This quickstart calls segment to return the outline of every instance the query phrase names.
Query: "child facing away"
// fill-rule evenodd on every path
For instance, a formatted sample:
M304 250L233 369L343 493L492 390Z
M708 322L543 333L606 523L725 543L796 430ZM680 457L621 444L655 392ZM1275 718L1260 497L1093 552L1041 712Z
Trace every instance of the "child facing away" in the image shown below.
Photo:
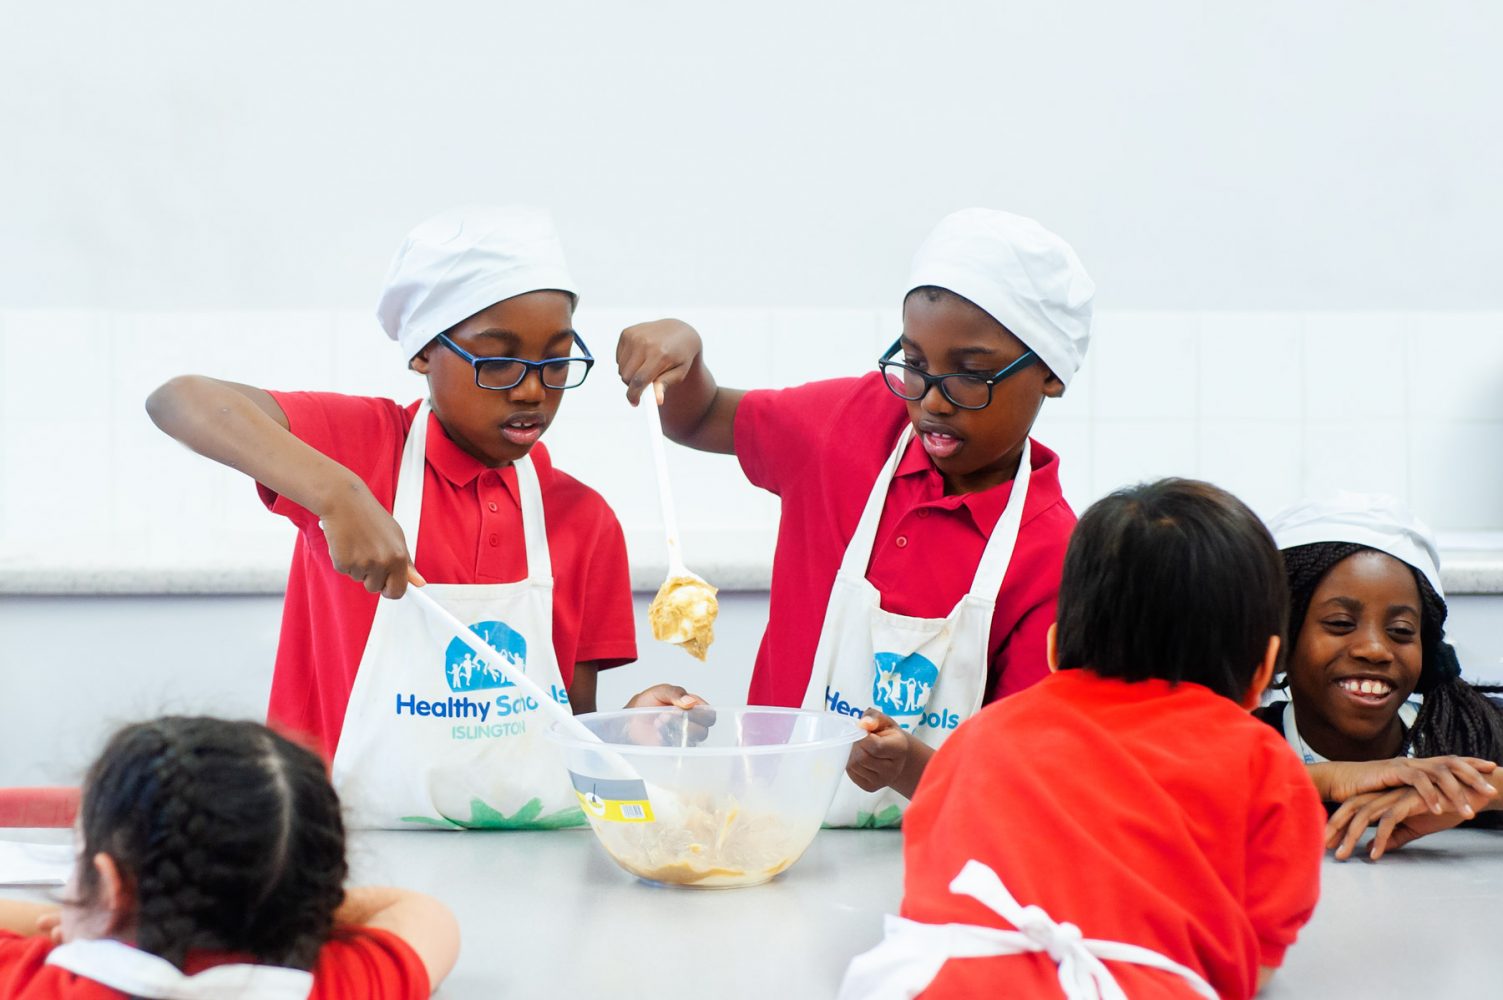
M1463 679L1455 651L1445 640L1446 607L1436 544L1427 526L1394 498L1379 495L1343 492L1293 505L1270 522L1284 557L1291 597L1286 695L1254 713L1281 734L1304 763L1323 800L1341 804L1332 817L1328 841L1342 859L1350 856L1367 827L1378 826L1368 853L1373 859L1420 836L1472 820L1494 826L1503 814L1503 709L1485 694L1503 689L1473 686Z
M453 967L459 950L459 929L450 911L436 900L408 890L375 887L346 889L345 835L339 805L320 757L258 724L206 718L170 717L126 727L113 736L86 776L76 833L79 853L61 908L0 899L0 999L18 1000L116 1000L123 997L280 1000L290 997L414 1000L429 996Z
M1069 245L1032 220L998 211L967 209L944 218L917 251L904 297L902 333L868 376L810 383L790 389L745 391L719 386L708 369L699 333L680 321L666 320L630 327L620 337L616 358L631 403L656 383L665 430L672 440L702 450L736 455L749 481L781 497L781 516L772 574L769 620L757 656L747 699L754 704L797 706L861 715L871 734L857 745L826 822L846 826L896 825L935 747L984 704L1025 688L1045 676L1044 638L1053 617L1061 562L1075 517L1061 494L1058 455L1028 437L1044 400L1062 395L1087 350L1094 286Z
M1049 635L1050 664L1057 672L1032 688L984 709L936 753L904 826L905 888L901 918L890 918L884 942L852 963L840 998L1097 996L1081 984L1116 982L1123 996L1250 998L1281 960L1316 904L1325 814L1301 764L1281 738L1249 714L1280 659L1288 599L1280 557L1266 528L1238 499L1207 483L1170 479L1116 491L1085 511L1068 546L1059 593L1059 621Z
M427 385L424 399L404 406L392 400L312 392L275 392L200 376L177 377L152 393L146 408L158 426L196 451L254 477L265 505L298 528L268 713L270 725L309 740L327 757L355 825L394 827L554 827L584 824L582 812L553 749L543 741L543 710L402 595L411 578L553 696L579 713L595 710L596 673L636 658L626 547L616 516L598 493L554 467L539 440L556 417L566 391L582 383L594 362L571 321L577 296L550 219L540 209L469 206L441 214L415 227L394 257L378 307L380 323ZM695 704L683 689L660 684L631 699L633 705Z

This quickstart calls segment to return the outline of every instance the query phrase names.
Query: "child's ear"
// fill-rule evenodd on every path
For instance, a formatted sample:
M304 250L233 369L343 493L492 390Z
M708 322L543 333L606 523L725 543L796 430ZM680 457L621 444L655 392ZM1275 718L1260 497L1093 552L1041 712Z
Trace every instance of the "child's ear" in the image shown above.
M426 375L429 371L429 354L433 346L433 342L430 342L418 351L409 361L408 366L410 370Z
M113 857L106 853L100 852L94 855L92 862L98 877L99 892L98 897L99 909L108 915L108 932L112 934L125 929L134 923L135 903L132 890L122 875Z
M1262 695L1272 680L1281 644L1281 637L1274 635L1269 638L1264 658L1257 667L1248 689L1241 702L1242 707L1250 711L1258 707Z
M1064 382L1057 377L1052 371L1049 371L1044 382L1043 391L1044 396L1050 398L1059 398L1064 394L1065 388Z
M1046 635L1046 662L1051 672L1058 672L1057 627L1057 622L1050 625Z

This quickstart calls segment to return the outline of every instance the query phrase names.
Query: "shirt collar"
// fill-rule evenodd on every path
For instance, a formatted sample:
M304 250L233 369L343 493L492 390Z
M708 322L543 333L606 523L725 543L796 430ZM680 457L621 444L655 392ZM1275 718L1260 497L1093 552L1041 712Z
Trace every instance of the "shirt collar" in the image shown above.
M922 477L926 490L932 493L933 499L925 502L949 509L965 508L979 530L988 531L997 523L1011 494L1012 482L1006 482L981 492L945 496L942 476L915 434L902 456L895 471L894 477ZM1025 505L1024 520L1062 496L1058 480L1059 460L1057 453L1033 439L1029 491Z
M428 421L428 435L426 441L426 462L456 487L465 488L487 472L494 471L507 491L515 498L517 494L515 469L509 465L493 470L467 452L451 439L436 415L430 411ZM551 479L551 462L543 445L538 442L529 453L541 485L546 485Z

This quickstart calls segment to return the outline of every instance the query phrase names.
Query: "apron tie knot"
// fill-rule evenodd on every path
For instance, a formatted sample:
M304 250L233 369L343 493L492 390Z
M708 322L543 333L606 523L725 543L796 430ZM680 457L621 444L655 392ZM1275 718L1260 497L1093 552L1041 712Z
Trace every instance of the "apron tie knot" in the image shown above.
M1084 937L1078 926L1068 922L1056 922L1038 905L1030 905L1023 908L1016 923L1018 930L1043 951L1058 965L1068 956L1077 957Z

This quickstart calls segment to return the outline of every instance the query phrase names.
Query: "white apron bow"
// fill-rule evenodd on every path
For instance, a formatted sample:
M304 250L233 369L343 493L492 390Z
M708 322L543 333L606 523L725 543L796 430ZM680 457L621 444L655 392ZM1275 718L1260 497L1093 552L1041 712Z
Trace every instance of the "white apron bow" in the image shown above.
M1020 906L991 867L971 859L948 887L953 894L972 896L1018 929L1012 930L964 924L926 924L895 916L886 917L884 941L852 961L839 993L839 1000L911 1000L926 989L949 959L1045 953L1057 964L1060 985L1067 1000L1127 1000L1104 960L1132 963L1169 972L1184 978L1195 992L1210 1000L1217 1000L1217 993L1196 972L1146 948L1125 943L1084 938L1077 925L1055 921L1038 905Z

